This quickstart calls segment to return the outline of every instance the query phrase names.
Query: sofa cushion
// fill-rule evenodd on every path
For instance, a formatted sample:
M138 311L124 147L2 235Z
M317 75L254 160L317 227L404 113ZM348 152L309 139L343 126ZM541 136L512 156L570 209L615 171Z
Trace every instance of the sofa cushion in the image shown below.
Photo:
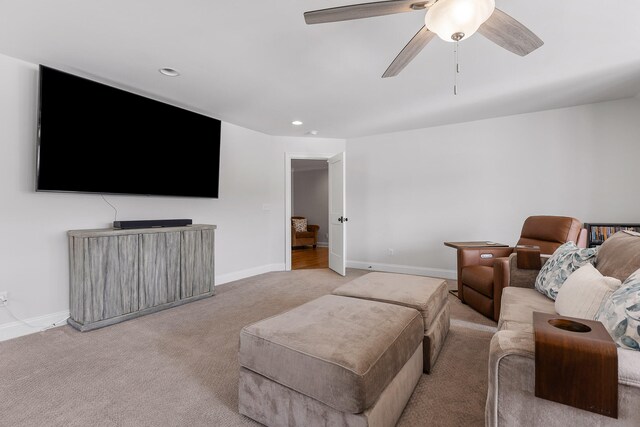
M558 248L547 262L542 267L536 279L535 288L540 292L550 298L555 300L557 293L569 275L579 268L587 263L594 263L598 248L579 249L574 242L567 242Z
M623 282L635 271L640 268L640 234L621 231L606 239L600 247L595 264L596 268L605 276L609 276L617 278Z
M301 238L314 238L315 234L314 232L309 232L305 231L303 232L296 232L296 238L300 239Z
M462 281L465 285L492 299L494 286L493 285L494 271L493 267L477 265L470 266L462 268Z
M603 323L618 346L628 349L640 351L640 268L628 277L619 289L615 291L605 303L597 314L595 318Z
M612 277L605 277L588 262L569 276L558 292L555 302L555 310L559 315L593 320L604 302L609 299L612 293L620 287L621 281Z
M413 309L396 305L332 295L326 295L286 312L245 327L241 330L239 357L240 365L276 382L322 402L340 411L354 413L359 413L370 407L414 353L423 340L424 328L421 314Z
M512 287L507 287L503 289L501 310L498 326L498 330L512 330L533 333L533 312L536 311L547 313L555 313L554 301L536 291L535 289Z

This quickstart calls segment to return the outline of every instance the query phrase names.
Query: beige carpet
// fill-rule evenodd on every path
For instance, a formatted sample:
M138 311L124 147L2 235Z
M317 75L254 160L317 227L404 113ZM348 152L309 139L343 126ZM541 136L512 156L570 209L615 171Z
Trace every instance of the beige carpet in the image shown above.
M269 273L218 287L214 297L91 332L81 333L66 326L0 343L0 426L225 426L256 425L251 420L237 413L237 389L238 373L237 352L239 331L245 325L278 313L329 292L339 285L368 272L349 269L347 278L343 278L328 270L301 270L285 273ZM488 347L493 323L460 303L450 295L452 303L452 328L432 375L423 375L398 425L403 426L467 426L484 424L484 404L486 396Z

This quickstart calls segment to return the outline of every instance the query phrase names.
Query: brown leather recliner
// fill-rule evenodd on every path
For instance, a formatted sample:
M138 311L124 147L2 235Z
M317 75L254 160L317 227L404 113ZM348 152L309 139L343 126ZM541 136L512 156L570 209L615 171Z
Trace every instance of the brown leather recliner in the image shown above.
M296 231L292 220L291 231L292 247L301 246L311 245L316 249L318 231L320 227L317 225L307 225L307 230L302 232ZM306 217L296 216L292 216L291 219L303 219Z
M508 256L515 251L513 247L506 248L465 248L458 251L458 295L461 300L482 314L497 321L499 319L502 291L509 283L509 277ZM582 228L581 222L575 218L558 216L532 216L525 220L517 245L530 245L539 246L541 254L552 254L559 246L569 241L574 241L581 247L586 247L586 230Z

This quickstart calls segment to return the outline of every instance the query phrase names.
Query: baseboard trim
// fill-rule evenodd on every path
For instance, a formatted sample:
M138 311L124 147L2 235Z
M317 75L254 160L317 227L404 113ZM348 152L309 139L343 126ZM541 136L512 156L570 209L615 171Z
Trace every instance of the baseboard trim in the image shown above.
M34 327L30 327L21 322L17 321L7 323L0 325L0 341L4 341L33 333L45 331L53 327L55 323L59 323L69 317L69 311L67 310L27 319L23 321ZM67 324L65 322L56 326L61 326Z
M64 320L69 317L69 310L26 319L23 321L34 327L30 327L23 323L16 321L0 324L0 342L26 335L47 330L51 328L55 323ZM218 276L216 276L215 283L216 286L228 283L257 275L275 271L285 271L285 263L278 263L276 264L270 264L239 271Z
M320 247L328 247L328 242L317 242L317 246Z
M270 264L256 267L248 269L216 276L215 281L215 286L221 285L246 278L270 272L277 271L285 271L285 263L278 263L276 264Z
M457 278L457 274L455 270L451 270L403 265L393 264L388 264L372 262L356 261L348 260L346 263L348 268L396 273L408 274L441 278L454 280Z

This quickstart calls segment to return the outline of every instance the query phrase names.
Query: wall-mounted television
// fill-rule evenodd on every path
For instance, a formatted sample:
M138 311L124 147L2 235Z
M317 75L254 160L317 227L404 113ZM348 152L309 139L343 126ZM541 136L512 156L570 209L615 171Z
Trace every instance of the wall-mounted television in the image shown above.
M213 118L44 66L40 66L37 166L36 191L155 195L214 198L218 196L221 121Z

